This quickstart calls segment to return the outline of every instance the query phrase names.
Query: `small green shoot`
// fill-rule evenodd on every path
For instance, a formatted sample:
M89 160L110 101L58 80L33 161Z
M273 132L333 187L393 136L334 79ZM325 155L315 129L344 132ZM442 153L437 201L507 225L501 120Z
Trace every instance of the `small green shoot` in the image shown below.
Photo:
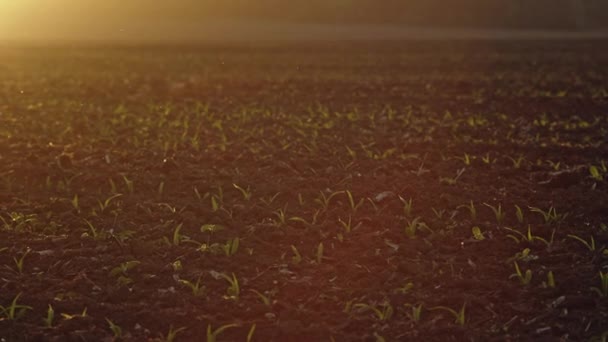
M47 310L47 314L45 318L43 320L45 328L52 328L53 326L54 319L55 315L55 312L52 306L52 305L49 304Z
M486 206L492 210L495 216L496 220L499 225L502 224L503 221L506 215L507 214L503 211L500 202L497 206L493 206L487 203L482 203Z
M122 328L114 323L110 320L107 317L106 320L109 325L109 327L113 334L115 339L121 339L122 337Z
M9 306L7 307L0 305L0 321L4 320L8 320L12 321L16 320L20 318L24 315L27 310L33 310L33 307L17 304L17 303L22 293L18 293L14 298Z
M23 274L24 264L25 259L28 254L30 253L30 249L27 249L23 255L18 259L15 257L13 258L16 265L17 270L19 274Z
M350 206L352 212L355 213L360 206L364 203L364 199L361 199L357 202L355 201L353 196L351 192L348 190L346 190L346 192Z
M251 199L252 195L252 193L249 187L246 188L248 189L245 189L234 183L233 182L233 187L239 191L242 195L245 200L248 201Z
M375 305L371 305L363 303L353 304L353 308L359 308L372 311L376 317L381 321L386 321L390 319L394 313L394 309L390 303L386 303L382 304L380 308L376 307Z
M410 217L412 213L413 203L413 202L412 198L409 198L409 200L405 200L403 197L399 196L400 201L403 203L403 211L406 217Z
M292 257L292 263L296 265L300 263L302 261L302 257L297 248L293 245L291 245L291 248L294 255Z
M596 246L594 237L592 235L590 238L589 242L588 242L582 238L576 235L570 234L568 234L567 237L578 241L582 243L589 251L593 252L596 250Z
M176 338L178 333L182 332L182 331L186 330L186 327L182 327L175 329L174 329L173 325L171 325L167 334L165 338L164 336L164 341L167 342L173 342Z
M552 205L547 211L545 211L539 208L535 207L529 207L529 211L538 213L542 215L545 222L545 223L549 223L554 222L558 223L564 220L569 214L567 213L562 214L558 214L556 210Z
M608 272L604 273L600 271L599 273L601 284L599 288L597 287L592 287L591 290L595 292L601 297L606 298L604 297L608 297Z
M423 305L422 304L414 305L406 303L404 306L411 309L411 313L407 313L407 314L411 321L416 322L420 322Z
M133 181L128 179L125 175L122 175L122 177L126 187L129 194L133 194L134 192L134 183Z
M184 279L179 279L179 283L188 287L191 289L192 293L195 297L199 297L203 294L205 290L205 286L201 286L201 278L200 275L194 283Z
M555 288L556 284L555 281L555 277L552 271L549 271L547 274L547 280L545 284L546 284L546 287L553 288Z
M256 329L256 324L254 323L249 330L249 333L248 331L246 342L251 342L255 331Z
M516 210L516 216L517 220L521 225L524 221L524 217L523 210L518 205L514 205L514 206Z
M316 249L316 258L317 264L321 264L323 258L324 250L324 246L322 242L320 242Z
M468 204L458 206L457 209L464 208L468 209L470 214L471 220L474 221L475 221L477 217L477 213L476 208L472 200L471 200L469 204L467 205Z
M509 278L517 277L520 281L522 285L529 285L532 279L532 272L530 269L526 270L525 274L523 273L522 272L517 262L515 260L514 265L515 269L515 273L510 276Z
M117 198L122 196L122 194L116 194L109 197L103 202L102 202L98 200L98 204L100 209L100 214L103 214L106 209L108 208L112 201L113 200Z
M472 229L473 238L478 241L484 240L485 238L484 234L478 226L474 226Z
M457 311L451 308L444 306L436 306L428 309L431 311L440 310L446 311L453 315L455 319L455 323L461 326L464 326L466 322L466 314L465 312L466 308L466 304L465 302L459 311Z
M589 171L591 178L597 181L603 181L603 177L604 178L600 171L600 169L596 166L592 165L589 167Z
M406 236L410 238L414 238L416 235L417 231L423 229L431 233L432 234L433 232L425 223L421 221L420 217L415 217L412 221L408 221L405 227L405 232Z
M230 328L238 327L238 324L232 323L234 324L229 324L221 326L215 330L213 330L210 324L209 324L207 328L206 339L207 342L217 342L217 337L221 334L226 330Z
M258 291L254 289L250 289L250 291L256 294L264 304L264 305L269 306L271 305L271 302L269 298L265 295Z
M229 283L229 287L227 289L227 294L226 298L229 299L238 299L238 298L240 294L240 288L238 280L234 273L232 273L232 277L229 276L223 273L220 273L219 276L223 278Z
M233 238L235 239L229 239L222 247L226 256L232 256L236 254L239 248L239 243L240 241L238 237Z

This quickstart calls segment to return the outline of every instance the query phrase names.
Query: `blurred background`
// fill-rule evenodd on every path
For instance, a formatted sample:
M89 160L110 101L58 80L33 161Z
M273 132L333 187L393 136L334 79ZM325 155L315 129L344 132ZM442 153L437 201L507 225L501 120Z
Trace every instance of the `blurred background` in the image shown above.
M183 40L270 39L304 38L309 39L352 38L397 38L410 35L472 34L486 32L520 34L525 31L547 34L584 34L603 32L608 28L608 1L602 0L355 0L171 0L0 0L0 40L125 40L150 41Z

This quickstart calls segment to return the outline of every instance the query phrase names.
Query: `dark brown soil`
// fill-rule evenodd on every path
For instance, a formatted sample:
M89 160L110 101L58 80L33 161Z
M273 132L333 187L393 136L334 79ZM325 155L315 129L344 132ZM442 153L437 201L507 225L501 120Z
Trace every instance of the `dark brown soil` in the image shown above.
M0 341L26 341L169 340L168 331L180 329L175 340L210 341L208 330L234 324L217 334L221 341L257 341L564 341L605 340L608 335L608 277L604 289L599 275L608 274L608 169L608 44L597 42L455 43L440 42L236 47L0 47L0 306ZM229 280L238 279L239 293L229 289ZM499 206L505 215L500 221L493 211ZM464 307L464 323L453 316ZM44 322L51 306L55 316ZM422 308L417 320L412 307ZM514 276L516 263L523 277ZM201 279L198 293L191 288Z

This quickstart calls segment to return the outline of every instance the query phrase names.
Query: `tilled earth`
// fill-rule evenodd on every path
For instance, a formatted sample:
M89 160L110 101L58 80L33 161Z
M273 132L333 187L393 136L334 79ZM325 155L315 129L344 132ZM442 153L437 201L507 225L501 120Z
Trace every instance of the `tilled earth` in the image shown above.
M435 42L183 47L179 46L0 47L0 309L0 341L218 340L223 341L440 341L606 340L608 333L608 167L608 43L596 42Z

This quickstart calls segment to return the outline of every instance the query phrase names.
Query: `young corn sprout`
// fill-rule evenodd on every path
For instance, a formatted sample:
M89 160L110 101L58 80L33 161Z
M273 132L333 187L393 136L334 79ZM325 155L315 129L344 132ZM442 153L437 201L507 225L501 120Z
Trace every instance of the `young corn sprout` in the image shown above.
M390 319L394 313L394 309L390 303L386 302L379 307L363 303L358 303L353 305L353 308L359 308L372 311L378 320L382 321L386 321Z
M206 339L207 342L217 342L217 337L225 331L225 330L239 326L238 324L232 323L234 324L229 324L221 326L217 329L213 330L210 324L209 324L207 328Z
M600 281L601 283L600 287L592 287L591 290L595 292L601 297L608 297L608 272L604 273L603 272L599 272Z
M517 262L515 260L514 265L515 269L515 273L510 276L509 278L517 277L520 281L522 285L526 285L530 284L532 277L532 272L529 268L525 273L522 273L520 268Z
M23 305L17 303L22 293L18 293L13 299L10 305L6 307L1 305L0 306L0 321L4 319L11 321L17 320L23 316L27 310L33 310L33 308L29 306Z
M493 206L487 203L482 203L486 206L492 210L495 216L496 220L499 225L502 224L503 221L506 215L504 211L503 211L500 202L497 206Z
M459 311L457 311L451 308L444 306L437 306L427 309L430 311L440 310L445 311L451 314L452 314L455 319L455 323L461 326L464 326L466 322L466 314L465 312L466 308L466 304L465 302Z
M594 252L596 250L596 246L594 237L592 235L590 238L589 242L580 237L576 235L570 234L568 234L567 237L568 237L577 241L578 241L584 245L590 252Z

